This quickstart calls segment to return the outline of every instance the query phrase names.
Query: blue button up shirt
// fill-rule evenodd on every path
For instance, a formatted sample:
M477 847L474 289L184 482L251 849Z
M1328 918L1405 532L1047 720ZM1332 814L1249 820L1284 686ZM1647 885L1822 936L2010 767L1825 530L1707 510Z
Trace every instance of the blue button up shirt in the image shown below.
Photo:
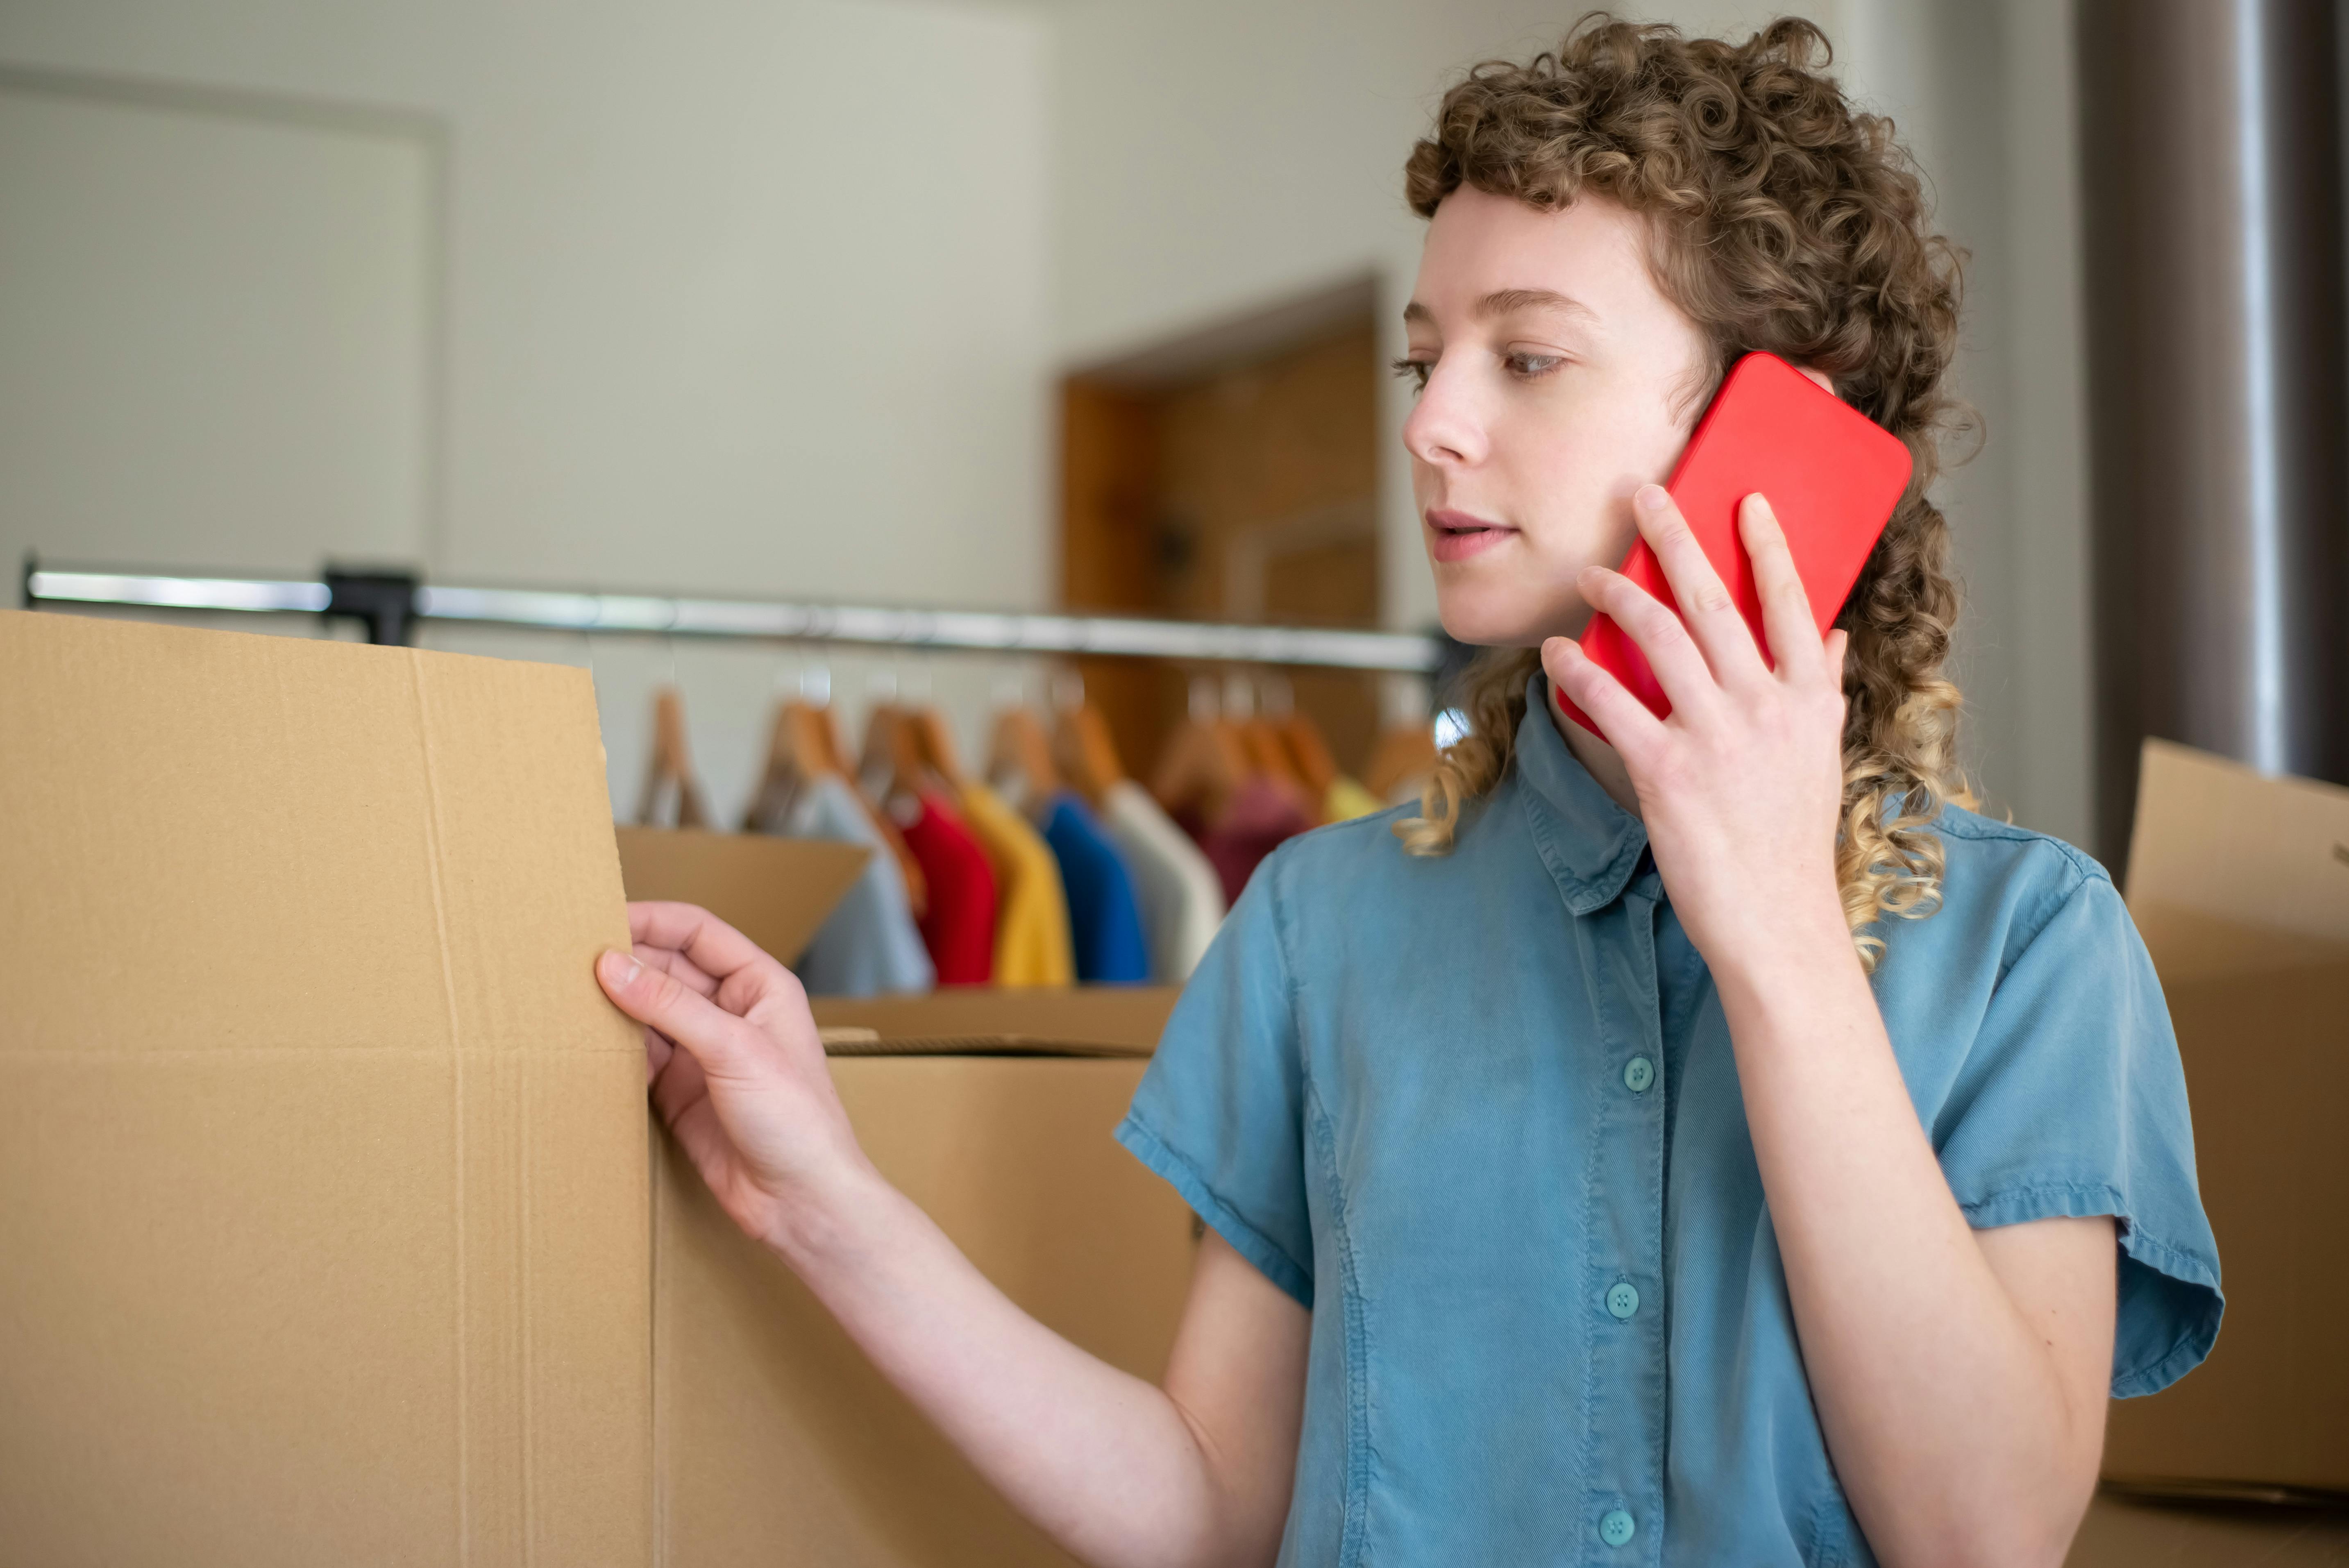
M1302 1437L1280 1564L1866 1565L1874 1560L1840 1493L1812 1405L1718 995L1665 897L1640 821L1609 799L1549 723L1537 676L1512 769L1439 859L1405 856L1385 813L1293 839L1261 866L1185 993L1118 1136L1235 1248L1312 1312ZM2156 1391L2208 1354L2220 1318L2217 1253L2197 1195L2183 1074L2157 979L2118 895L2095 862L2062 842L1951 807L1938 822L1947 850L1943 907L1925 920L1889 920L1874 990L1912 1099L1961 1208L1978 1229L2054 1216L2116 1215L2120 1231L2115 1395Z

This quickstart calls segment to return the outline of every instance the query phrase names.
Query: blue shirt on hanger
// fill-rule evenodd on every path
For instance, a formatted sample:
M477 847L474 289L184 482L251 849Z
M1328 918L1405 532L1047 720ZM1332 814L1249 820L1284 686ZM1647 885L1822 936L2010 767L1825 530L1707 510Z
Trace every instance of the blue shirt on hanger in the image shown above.
M1811 1398L1717 992L1662 890L1640 820L1619 808L1565 747L1537 676L1512 769L1464 823L1449 857L1410 858L1389 832L1398 810L1324 828L1288 841L1260 866L1178 1004L1117 1137L1312 1317L1301 1445L1279 1564L1639 1563L1660 1568L1785 1568L1875 1562L1839 1489ZM1962 1212L1979 1229L2060 1215L2118 1217L2115 1396L2154 1393L2208 1354L2221 1317L2218 1254L2198 1196L2183 1072L2158 983L2121 899L2099 865L2062 841L1950 807L1938 820L1946 851L1943 907L1925 920L1888 919L1873 989L1919 1115Z
M1077 977L1086 983L1142 984L1150 978L1150 960L1131 872L1091 810L1071 791L1054 795L1044 820L1042 833L1060 863L1068 902Z

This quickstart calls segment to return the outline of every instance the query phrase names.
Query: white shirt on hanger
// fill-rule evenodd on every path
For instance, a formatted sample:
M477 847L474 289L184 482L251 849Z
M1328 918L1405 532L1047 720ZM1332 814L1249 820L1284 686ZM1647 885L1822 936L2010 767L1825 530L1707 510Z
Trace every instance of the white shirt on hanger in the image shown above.
M1215 936L1227 909L1218 875L1198 847L1141 786L1123 779L1106 789L1101 806L1100 820L1129 863L1152 962L1152 979L1163 985L1185 981Z

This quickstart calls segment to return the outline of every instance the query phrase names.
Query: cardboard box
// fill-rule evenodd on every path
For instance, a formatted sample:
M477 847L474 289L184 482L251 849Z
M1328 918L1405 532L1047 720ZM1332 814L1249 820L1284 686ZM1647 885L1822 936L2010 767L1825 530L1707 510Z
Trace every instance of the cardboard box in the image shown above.
M1195 1242L1188 1207L1110 1139L1136 1085L1173 993L1123 993L1113 1008L1094 1004L1111 993L947 993L909 1002L819 1004L818 1017L831 1025L882 1019L879 1041L833 1059L833 1077L862 1142L883 1172L919 1204L995 1284L1040 1321L1110 1363L1153 1380L1162 1374L1187 1290ZM663 1568L713 1568L755 1562L799 1568L1065 1564L1072 1562L1010 1511L869 1364L787 1268L735 1230L673 1149L657 1170L656 1441ZM1007 1024L1011 1039L972 1036L974 1020ZM1067 1028L1075 1054L1056 1054L1045 1038Z
M2219 1243L2228 1310L2219 1341L2205 1366L2159 1395L2114 1404L2105 1460L2107 1475L2153 1488L2349 1491L2349 1357L2338 1326L2349 1290L2349 1254L2339 1243L2349 1211L2349 1142L2340 1125L2349 1104L2349 789L2268 775L2168 742L2147 742L2127 890L2130 908L2158 967L2179 1041L2192 1108L2199 1189Z
M861 873L871 851L860 846L828 841L695 830L622 826L616 830L623 879L628 899L689 903L714 913L787 965L793 963Z
M620 875L587 677L570 668L55 615L0 613L0 1035L11 1082L0 1128L0 1561L50 1565L241 1564L960 1564L1061 1562L879 1378L781 1264L738 1234L646 1118L640 1037L594 985L595 954L626 941ZM833 1062L843 1097L872 1155L1014 1299L1088 1349L1146 1377L1159 1374L1186 1290L1194 1242L1187 1209L1110 1140L1174 994L1069 991L825 1004L824 1019L864 1054ZM729 859L793 871L764 928L780 946L815 928L851 874L834 846L673 835L631 863L722 888Z
M959 1049L999 1055L1030 1048L1056 1055L1148 1056L1154 1048L1180 992L1180 987L1081 986L1067 988L952 988L922 996L814 997L811 1007L820 1027L870 1027L878 1037L872 1050L931 1054Z
M36 1564L642 1564L651 1539L648 1193L640 1038L594 986L594 956L626 937L592 690L584 672L504 661L0 611L0 1047L8 1076L0 1127L0 1558Z

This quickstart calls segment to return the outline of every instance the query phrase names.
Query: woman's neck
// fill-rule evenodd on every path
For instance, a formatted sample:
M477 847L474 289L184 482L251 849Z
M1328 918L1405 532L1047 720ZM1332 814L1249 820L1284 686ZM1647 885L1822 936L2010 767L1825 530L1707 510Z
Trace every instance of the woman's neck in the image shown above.
M1556 726L1569 750L1619 806L1637 818L1642 815L1627 768L1617 751L1602 738L1567 717L1555 699L1546 703L1550 721Z

